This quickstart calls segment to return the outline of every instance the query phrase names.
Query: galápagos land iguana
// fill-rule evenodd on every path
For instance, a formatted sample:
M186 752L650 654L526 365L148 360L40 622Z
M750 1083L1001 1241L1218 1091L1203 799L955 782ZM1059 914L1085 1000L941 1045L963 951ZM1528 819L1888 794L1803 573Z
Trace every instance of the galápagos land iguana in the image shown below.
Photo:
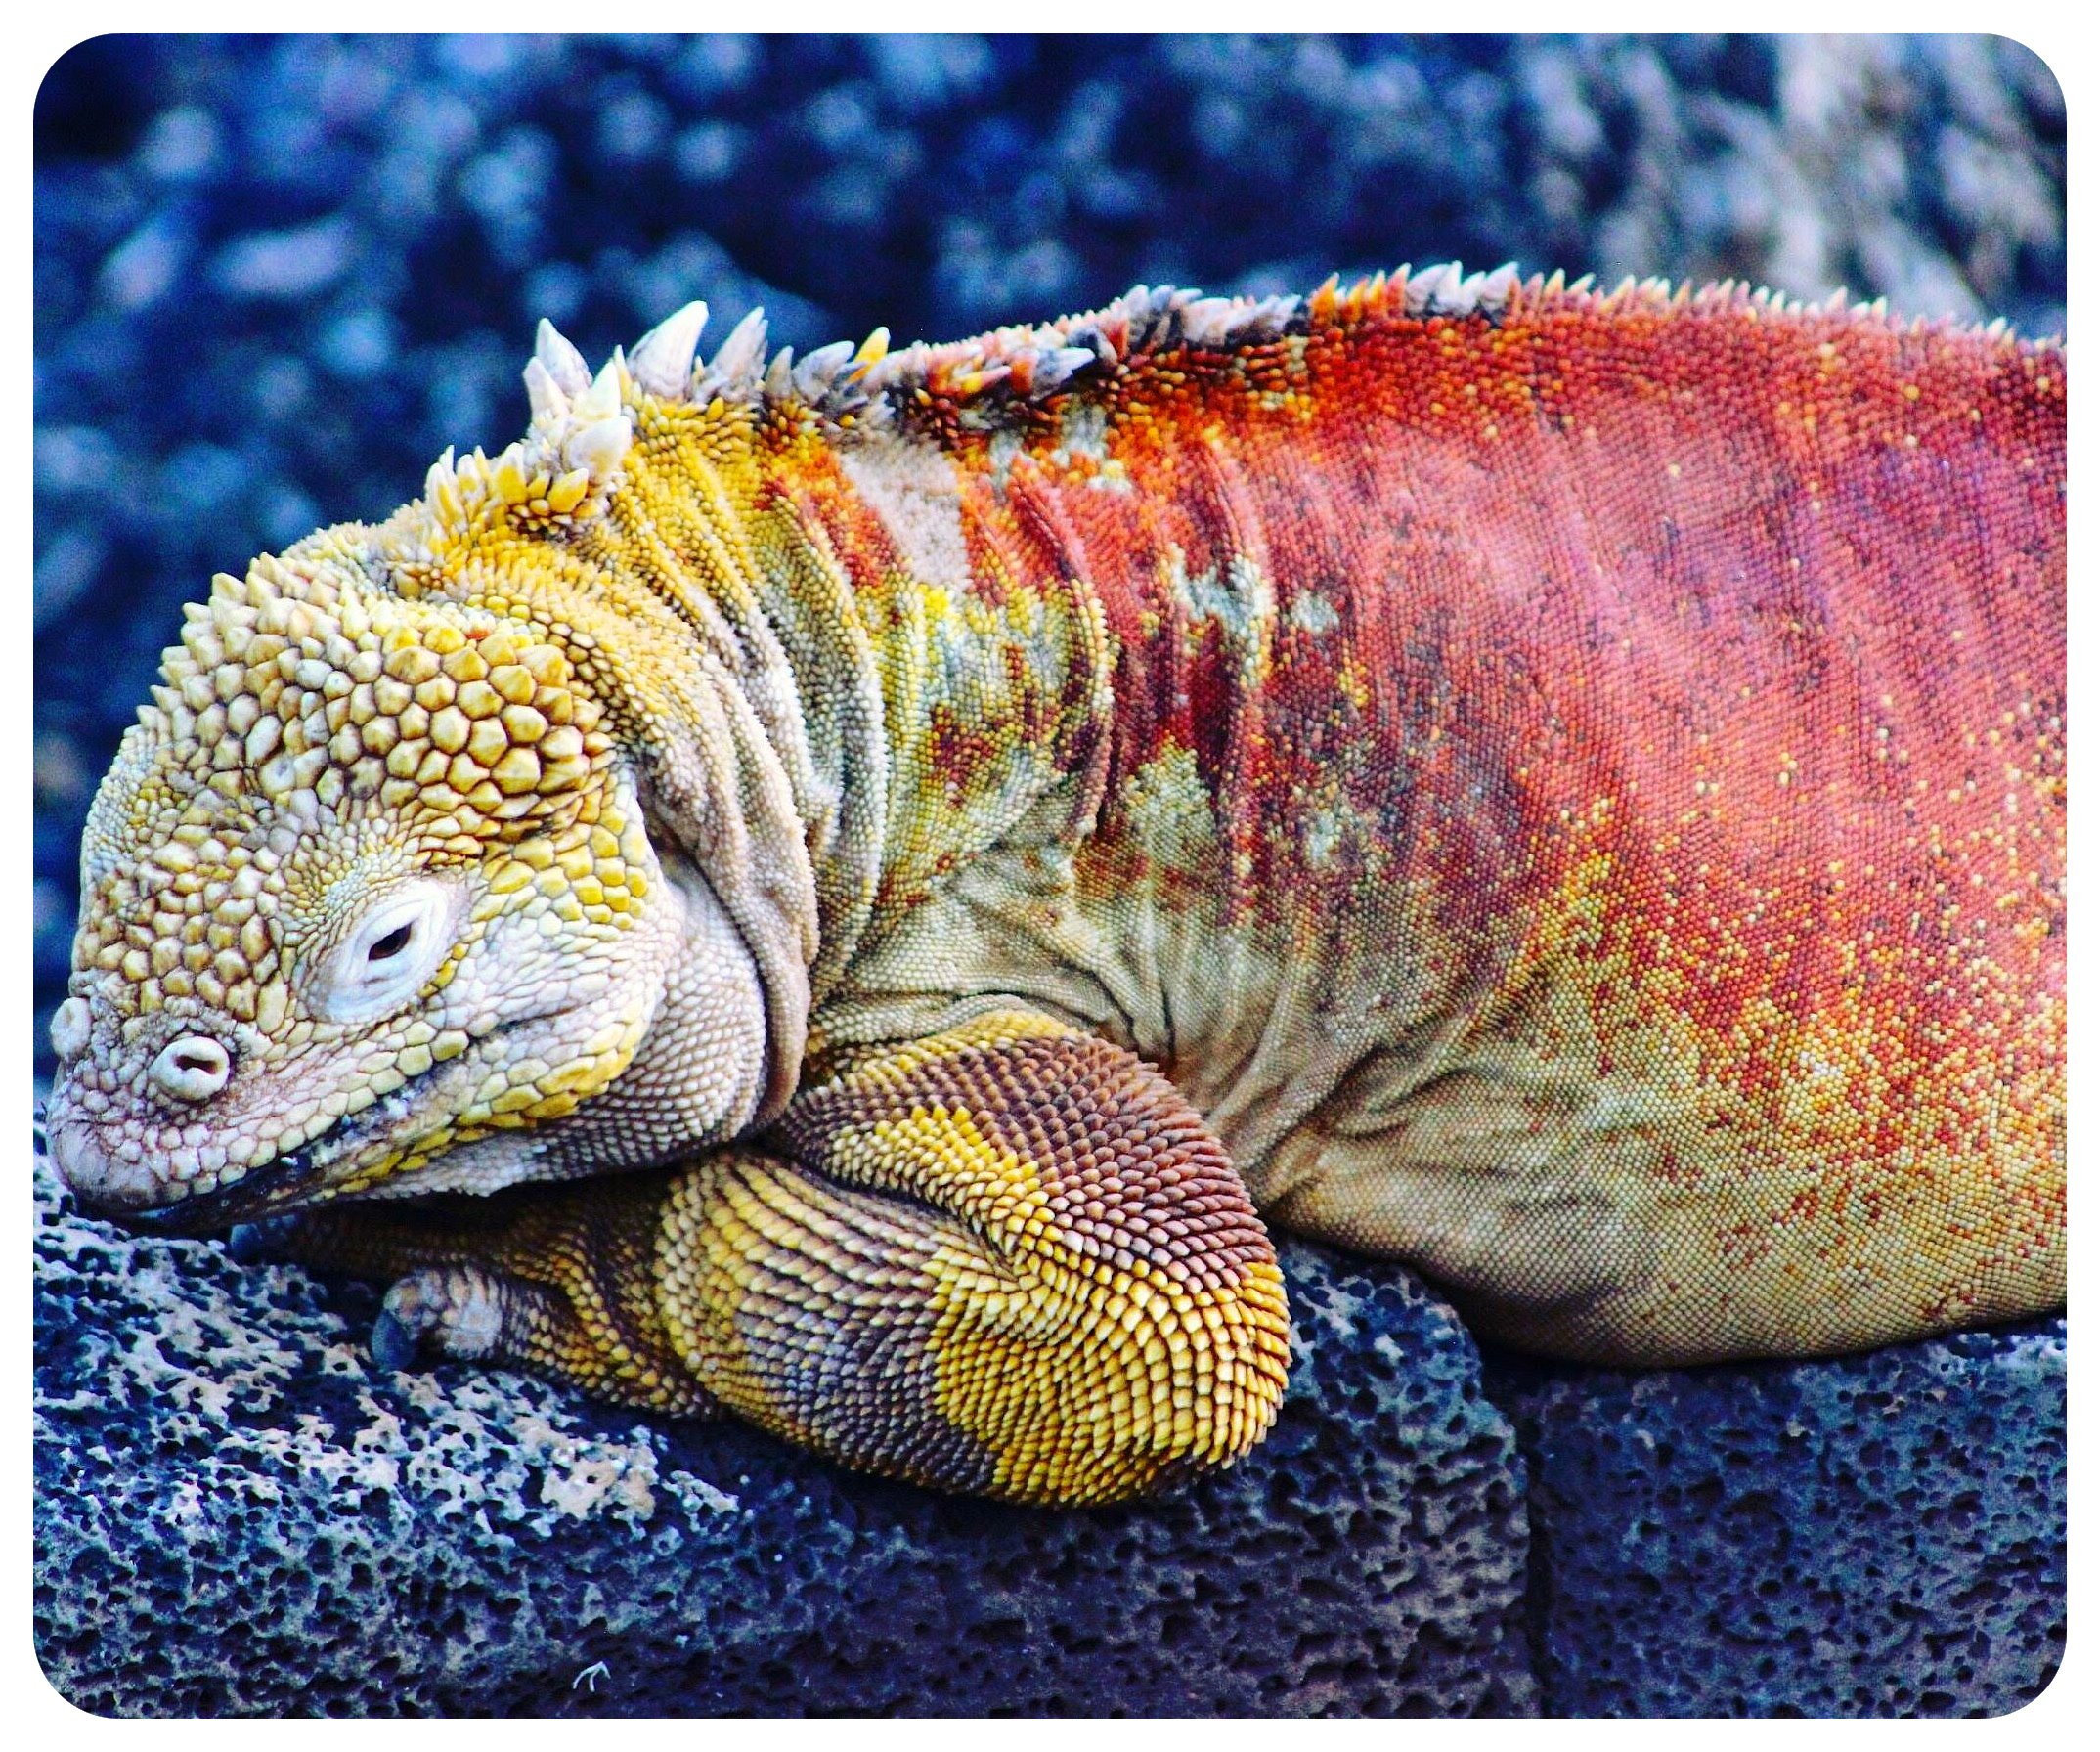
M1110 1501L1244 1454L1267 1428L1284 1387L1289 1315L1263 1222L1421 1267L1484 1334L1548 1354L1639 1365L1837 1352L2051 1308L2064 1299L2065 361L2059 345L1758 292L1462 275L1454 265L1252 302L1140 287L1101 312L946 345L767 353L756 313L704 361L694 304L595 372L547 325L526 371L531 430L498 457L447 458L385 523L335 525L212 585L101 788L82 842L82 912L48 1125L58 1166L88 1207L133 1224L236 1233L247 1248L391 1282L373 1349L397 1365L421 1350L544 1370L602 1397L678 1414L728 1410L854 1467L1023 1502Z

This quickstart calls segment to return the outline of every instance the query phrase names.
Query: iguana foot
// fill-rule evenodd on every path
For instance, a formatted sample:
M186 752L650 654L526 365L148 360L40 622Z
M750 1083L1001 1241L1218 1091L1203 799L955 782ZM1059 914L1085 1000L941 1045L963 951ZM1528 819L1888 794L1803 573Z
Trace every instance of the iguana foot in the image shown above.
M237 1260L286 1259L318 1270L392 1282L371 1335L372 1355L381 1369L406 1370L421 1359L470 1361L519 1368L557 1379L602 1399L685 1416L714 1415L719 1403L686 1372L671 1348L656 1310L650 1267L667 1177L657 1173L596 1183L591 1190L532 1188L492 1199L452 1199L416 1211L342 1207L240 1226L228 1242Z
M394 1372L410 1369L421 1353L434 1353L454 1360L482 1361L501 1354L506 1347L514 1351L533 1326L547 1324L554 1310L547 1293L529 1294L531 1288L469 1263L446 1267L424 1267L397 1281L388 1292L372 1332L371 1348L375 1363Z

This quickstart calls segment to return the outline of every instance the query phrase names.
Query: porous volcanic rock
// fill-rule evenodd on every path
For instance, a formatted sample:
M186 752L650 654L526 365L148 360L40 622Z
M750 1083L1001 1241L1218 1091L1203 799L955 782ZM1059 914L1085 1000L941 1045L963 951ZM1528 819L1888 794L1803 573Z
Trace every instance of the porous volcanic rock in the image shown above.
M1522 1631L1525 1496L1509 1424L1479 1395L1477 1351L1452 1314L1401 1269L1361 1267L1294 1243L1284 1249L1298 1343L1289 1397L1271 1438L1241 1467L1159 1503L1056 1513L964 1501L850 1475L737 1424L660 1423L589 1405L533 1379L450 1365L419 1376L377 1372L363 1343L373 1292L322 1285L294 1267L237 1267L217 1243L133 1238L77 1214L38 1162L35 1625L38 1653L55 1686L80 1707L105 1715L573 1715L839 1712L1083 1714L1529 1713L1536 1701Z
M2063 1655L2066 1583L2065 1322L2058 1318L1833 1359L1642 1373L1561 1369L1491 1353L1487 1390L1516 1421L1531 1478L1533 1641L1545 1713L1576 1716L1847 1716L1996 1715L2016 1708L2045 1686Z

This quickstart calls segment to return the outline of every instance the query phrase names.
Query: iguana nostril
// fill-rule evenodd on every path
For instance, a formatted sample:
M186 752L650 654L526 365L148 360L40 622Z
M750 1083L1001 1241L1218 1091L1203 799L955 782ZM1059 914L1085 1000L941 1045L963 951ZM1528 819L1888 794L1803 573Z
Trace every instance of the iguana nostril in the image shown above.
M70 1060L85 1051L91 1038L92 1019L90 1007L84 998L74 994L58 1007L50 1025L49 1035L55 1055L62 1060Z
M150 1079L163 1092L179 1100L197 1102L209 1099L221 1091L229 1080L232 1067L230 1055L218 1041L201 1035L182 1037L166 1046L154 1060L149 1072Z

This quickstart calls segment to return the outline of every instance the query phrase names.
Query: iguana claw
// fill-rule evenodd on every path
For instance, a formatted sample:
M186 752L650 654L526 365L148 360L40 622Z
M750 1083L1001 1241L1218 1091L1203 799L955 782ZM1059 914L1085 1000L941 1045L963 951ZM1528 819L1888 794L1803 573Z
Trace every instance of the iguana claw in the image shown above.
M284 1256L282 1248L297 1225L297 1217L277 1217L234 1225L227 1237L226 1247L229 1256L237 1263L244 1265L268 1262Z
M389 1308L382 1308L372 1327L370 1347L374 1364L380 1369L392 1373L404 1372L412 1368L420 1347L418 1336Z

